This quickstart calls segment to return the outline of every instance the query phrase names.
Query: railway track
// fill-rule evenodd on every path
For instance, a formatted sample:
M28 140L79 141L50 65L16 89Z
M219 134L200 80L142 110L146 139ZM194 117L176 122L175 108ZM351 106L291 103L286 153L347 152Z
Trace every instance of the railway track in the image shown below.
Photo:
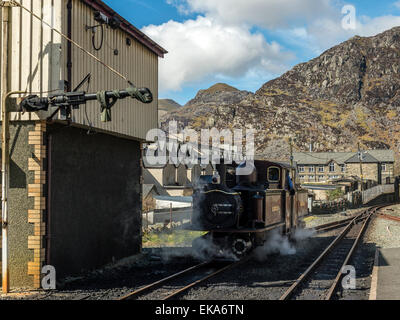
M328 232L332 230L340 228L345 226L354 219L354 216L349 218L321 225L311 228L305 229L308 230L313 231L319 234L322 233ZM371 209L369 208L367 208L364 212L358 215L357 214L358 220L362 220L363 218L363 214L367 209Z
M342 271L344 266L348 264L363 234L367 227L371 217L383 207L374 207L366 210L360 214L353 218L344 220L321 226L317 232L342 226L345 227L317 259L313 261L306 271L292 284L280 298L280 300L298 299L313 300L318 299L331 300L336 292L343 275Z
M237 266L248 260L250 258L245 258L237 262L219 261L213 261L202 263L150 284L119 298L118 300L170 300L175 298L192 288L205 281L221 273Z

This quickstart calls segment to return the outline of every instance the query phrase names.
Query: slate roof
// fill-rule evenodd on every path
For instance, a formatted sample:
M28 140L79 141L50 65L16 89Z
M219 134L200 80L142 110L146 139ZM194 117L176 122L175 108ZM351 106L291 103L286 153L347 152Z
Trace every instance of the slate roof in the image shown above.
M301 165L306 164L323 165L327 164L333 160L339 164L346 164L344 163L356 153L352 152L340 152L338 153L332 152L316 153L310 152L303 152L299 153L294 153L294 161Z
M157 189L156 189L154 184L143 184L142 188L143 198L146 198L153 189L157 192L158 195Z
M378 160L370 154L368 153L363 153L362 156L362 163L376 163L381 162ZM360 163L360 161L358 153L356 153L356 154L346 161L346 163Z
M311 152L302 152L298 153L294 153L294 160L300 165L326 165L333 160L334 161L339 164L352 163L359 163L358 152L327 152L321 153ZM394 152L391 150L370 150L363 152L363 162L366 163L391 162L394 162Z
M394 162L394 151L390 150L369 150L362 153L362 162L365 163L370 163L389 162ZM359 160L358 153L355 153L354 156L347 160L346 163L357 163L361 162Z

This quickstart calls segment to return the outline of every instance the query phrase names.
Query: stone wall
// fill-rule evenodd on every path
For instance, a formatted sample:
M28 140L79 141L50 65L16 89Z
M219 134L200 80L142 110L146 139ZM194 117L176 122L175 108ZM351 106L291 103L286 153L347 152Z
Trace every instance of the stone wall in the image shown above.
M378 176L379 174L379 164L375 163L364 163L362 164L363 176L364 180L372 180L378 182L379 178ZM349 176L354 176L361 177L360 168L360 164L358 163L350 163L352 164L347 164L346 169L346 175Z

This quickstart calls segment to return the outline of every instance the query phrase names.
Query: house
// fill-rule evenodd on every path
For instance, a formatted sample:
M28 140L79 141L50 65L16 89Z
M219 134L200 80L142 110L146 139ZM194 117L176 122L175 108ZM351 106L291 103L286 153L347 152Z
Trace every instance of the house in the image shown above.
M156 196L160 196L154 184L143 184L142 200L143 202L143 212L148 212L154 210L156 207Z
M112 122L103 122L99 103L95 100L77 108L66 106L58 110L52 107L47 111L20 113L16 108L18 96L14 96L6 103L10 113L10 188L8 197L9 211L9 273L11 287L41 288L42 266L51 265L55 267L58 279L104 265L114 260L139 253L141 249L142 178L141 147L149 130L158 127L158 62L168 52L161 47L100 0L44 0L40 1L20 1L24 7L2 7L3 26L9 25L9 40L4 42L11 54L1 64L2 79L8 80L1 84L3 98L6 92L19 90L44 97L72 90L90 74L92 81L84 83L80 90L94 93L105 90L126 89L129 85L126 78L139 87L148 87L154 95L154 101L146 105L132 99L119 100L112 108ZM64 34L80 46L71 43L47 26L49 25ZM104 20L113 21L112 26L99 26L98 16ZM37 19L42 16L46 24ZM11 19L6 20L6 12ZM36 18L29 11L35 12Z
M154 184L158 192L162 196L174 196L178 197L191 196L193 192L193 186L201 175L213 175L213 167L211 164L205 165L199 164L191 165L187 165L183 163L173 164L169 162L166 164L155 164L157 165L150 164L145 155L143 158L144 176L144 184ZM144 153L146 154L147 149L153 149L154 152L157 148L155 144L150 144L146 146ZM201 152L198 150L192 150L198 158L200 163ZM179 147L182 143L180 140L175 140ZM165 153L169 158L169 150Z
M301 183L323 183L352 178L353 179L362 179L364 181L368 180L377 184L383 184L390 183L394 178L394 152L391 150L370 150L361 152L361 160L358 152L326 152L322 153L314 152L302 152L294 153L294 161L296 162L300 180ZM363 174L361 175L361 169Z
M173 164L168 164L164 166L154 165L150 165L144 158L143 160L144 171L143 174L145 184L154 184L158 193L162 196L190 196L193 191L193 185L201 175L212 175L213 169L211 165L203 167L200 164L189 167L183 164L176 166Z

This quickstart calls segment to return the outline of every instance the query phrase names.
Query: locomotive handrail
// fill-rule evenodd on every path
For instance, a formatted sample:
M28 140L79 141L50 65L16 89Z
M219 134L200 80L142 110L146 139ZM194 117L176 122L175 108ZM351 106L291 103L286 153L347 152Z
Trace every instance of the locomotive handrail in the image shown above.
M222 190L214 189L216 190L203 191L199 192L202 194L206 194L216 192L223 193L229 195L239 195L242 193L230 193Z

